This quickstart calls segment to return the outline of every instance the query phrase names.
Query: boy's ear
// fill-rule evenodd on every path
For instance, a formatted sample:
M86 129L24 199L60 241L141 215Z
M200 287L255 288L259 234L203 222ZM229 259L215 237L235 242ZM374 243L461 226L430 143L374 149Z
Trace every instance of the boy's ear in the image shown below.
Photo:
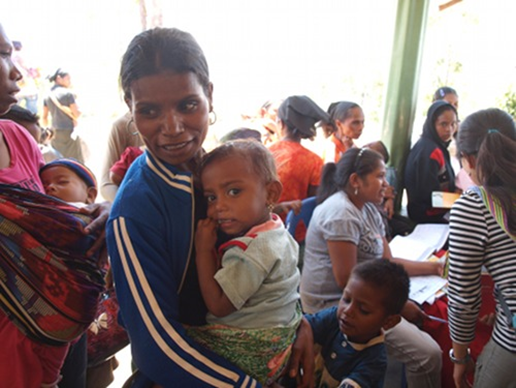
M382 327L384 330L388 330L392 328L398 324L401 320L401 315L399 314L394 314L387 316L385 319Z
M91 204L94 203L98 193L97 188L96 188L92 186L87 188L87 197L86 202L87 204Z
M282 190L282 184L278 181L277 180L271 182L267 184L267 203L270 204L276 204L278 201L280 197Z

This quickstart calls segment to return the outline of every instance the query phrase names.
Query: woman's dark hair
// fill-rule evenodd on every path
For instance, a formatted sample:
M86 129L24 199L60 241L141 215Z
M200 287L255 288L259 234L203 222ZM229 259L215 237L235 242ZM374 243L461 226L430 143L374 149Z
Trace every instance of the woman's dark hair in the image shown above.
M0 118L11 120L18 123L21 121L27 122L35 124L38 124L39 120L39 116L24 108L18 105L13 105L8 112L3 115L0 115Z
M321 183L317 191L317 196L316 200L318 204L322 203L329 197L338 191L345 189L352 174L356 173L359 177L363 179L377 168L383 160L383 156L373 150L365 148L351 148L345 152L337 164L333 163L327 163L324 167L322 172Z
M312 139L316 134L315 124L320 121L327 121L329 118L328 114L322 109L311 99L307 96L301 95L297 95L293 96L290 96L282 102L278 109L277 117L286 127L288 132L294 137L298 139Z
M256 174L264 183L268 183L279 180L274 159L270 151L262 144L254 140L246 139L241 139L226 142L222 144L208 153L203 157L197 174L201 176L203 171L207 166L215 161L221 160L231 156L239 156L248 163Z
M514 120L508 113L496 108L477 111L470 115L461 123L457 139L459 155L476 156L476 169L479 182L485 189L489 193L498 199L507 215L509 231L516 234L516 128Z
M453 94L457 96L459 96L458 95L455 89L452 88L447 86L443 86L443 87L438 88L435 92L433 96L432 102L433 102L444 99L445 96L449 94Z
M170 71L177 73L184 73L191 72L196 75L207 96L209 92L209 73L207 61L201 48L191 34L175 28L155 28L143 32L134 37L123 56L120 73L120 84L126 99L131 98L130 87L133 82L144 77Z
M321 124L327 136L331 135L332 133L336 132L337 128L335 121L338 120L342 122L351 116L351 110L354 108L361 108L357 103L346 101L341 101L337 102L334 102L330 104L327 110L330 120Z
M55 82L58 77L62 78L70 74L66 71L60 68L58 68L52 75L48 77L49 81L51 82Z

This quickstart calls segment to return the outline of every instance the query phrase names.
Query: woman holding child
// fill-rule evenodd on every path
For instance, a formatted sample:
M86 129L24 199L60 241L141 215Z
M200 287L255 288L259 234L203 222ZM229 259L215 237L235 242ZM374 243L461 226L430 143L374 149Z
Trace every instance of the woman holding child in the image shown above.
M133 386L148 386L152 382L164 387L187 386L191 387L226 386L261 386L258 382L226 360L201 346L186 335L184 325L199 325L205 322L206 308L203 301L196 272L194 237L197 221L206 217L206 204L201 192L196 172L204 152L202 146L209 127L213 86L209 79L208 66L202 50L191 35L176 29L158 29L142 32L132 40L122 60L121 83L125 100L133 116L135 124L147 148L147 152L132 164L121 186L114 204L108 226L108 245L121 313L120 317L131 338L132 354L139 371L134 377ZM289 372L295 374L300 353L295 351L300 343L304 349L303 358L311 356L311 337L308 323L303 320L299 329ZM311 380L313 368L309 362L303 360L305 385Z
M496 302L496 319L492 336L476 362L474 387L516 387L516 377L516 282L516 128L513 118L505 112L498 109L485 109L472 114L461 123L457 141L463 168L477 185L467 190L453 205L450 220L448 317L453 348L449 357L455 365L453 375L456 387L468 387L467 376L473 369L473 362L468 347L474 338L481 304L481 275L485 267L494 281Z
M374 204L382 201L387 186L385 166L381 155L374 151L364 148L353 148L346 151L337 164L331 163L327 164L323 172L322 180L318 195L318 204L313 215L307 232L305 258L300 291L304 312L314 313L325 308L337 305L344 289L348 283L350 273L357 263L370 260L387 259L403 265L410 276L418 275L441 274L443 266L437 263L422 263L393 258L386 240L384 227L379 213ZM400 323L386 333L386 347L389 355L406 364L407 379L410 387L440 387L441 350L431 337L403 318ZM402 315L408 319L420 318L423 314L413 303L408 302Z

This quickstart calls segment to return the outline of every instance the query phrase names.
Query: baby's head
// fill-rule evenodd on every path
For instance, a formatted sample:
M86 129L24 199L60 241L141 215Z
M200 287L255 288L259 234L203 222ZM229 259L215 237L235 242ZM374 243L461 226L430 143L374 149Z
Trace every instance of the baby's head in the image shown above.
M353 342L360 343L366 343L381 333L381 329L387 330L395 326L400 321L401 311L408 298L409 290L409 278L405 270L401 265L393 263L385 259L379 260L369 260L359 264L353 269L338 306L337 315L340 330Z
M94 175L86 166L74 159L67 158L52 161L43 166L40 170L40 177L47 195L53 196L67 202L75 202L91 204L95 201L97 194L97 183Z
M253 227L269 220L271 210L280 197L282 186L278 179L274 160L268 149L257 141L247 140L235 140L223 144L205 155L201 163L199 174L202 184L205 197L208 203L208 217L217 221L222 232L232 237L244 235Z

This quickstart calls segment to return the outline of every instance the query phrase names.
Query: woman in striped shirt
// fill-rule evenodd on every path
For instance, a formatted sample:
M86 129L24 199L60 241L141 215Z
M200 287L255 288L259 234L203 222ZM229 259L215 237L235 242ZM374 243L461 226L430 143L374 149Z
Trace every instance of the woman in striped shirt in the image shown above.
M473 363L469 355L469 343L473 340L481 302L481 273L484 266L495 283L496 309L496 321L492 336L477 361L475 373L475 387L516 387L516 330L513 323L516 319L516 127L512 117L500 109L487 109L472 114L461 123L457 141L463 167L478 186L465 192L452 208L450 223L449 318L451 339L454 344L449 356L454 364L454 380L457 388L469 386L466 380L467 373L472 369Z

